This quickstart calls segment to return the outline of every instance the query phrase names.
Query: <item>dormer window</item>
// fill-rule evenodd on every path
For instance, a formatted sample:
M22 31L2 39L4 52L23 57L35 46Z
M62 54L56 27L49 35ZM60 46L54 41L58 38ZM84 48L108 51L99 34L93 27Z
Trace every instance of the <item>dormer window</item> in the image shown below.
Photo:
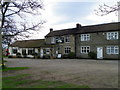
M90 34L81 34L81 41L89 41L90 39Z
M118 32L107 32L107 40L113 40L118 39Z

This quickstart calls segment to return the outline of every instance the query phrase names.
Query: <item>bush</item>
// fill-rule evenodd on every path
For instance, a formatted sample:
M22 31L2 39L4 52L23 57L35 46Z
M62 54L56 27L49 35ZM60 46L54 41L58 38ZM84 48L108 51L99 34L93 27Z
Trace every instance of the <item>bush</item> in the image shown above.
M17 53L16 56L19 58L21 58L21 53Z
M97 58L97 54L94 52L89 52L88 55L91 59L96 59Z
M35 58L39 59L42 57L38 56Z
M12 58L12 55L9 55L8 58Z
M65 54L61 57L64 59L68 59L69 58L68 54Z
M70 59L74 59L75 57L75 53L74 52L70 52L68 55L68 56Z
M50 55L43 55L43 59L50 59Z
M32 53L33 56L38 56L38 53Z
M7 67L4 63L2 64L1 65L2 69L8 68Z

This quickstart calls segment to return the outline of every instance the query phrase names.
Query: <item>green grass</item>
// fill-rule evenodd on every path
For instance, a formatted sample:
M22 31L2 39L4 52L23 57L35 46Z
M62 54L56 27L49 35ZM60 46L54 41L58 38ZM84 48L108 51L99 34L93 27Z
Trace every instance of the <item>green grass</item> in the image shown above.
M6 68L2 69L2 71L6 71L17 70L22 70L30 68L28 67L4 67Z
M29 75L27 74L24 74L15 76L7 77L3 77L2 80L2 88L15 88L19 85L27 83L27 81L25 80L20 80L23 78ZM29 81L29 80L28 79L28 81Z
M60 81L51 81L37 80L33 80L29 79L32 77L28 74L20 74L22 75L8 77L4 77L2 78L3 80L3 84L2 82L3 88L90 88L87 86L82 86L73 84L67 83Z
M4 62L7 62L5 59Z
M3 56L3 58L7 58L9 56Z

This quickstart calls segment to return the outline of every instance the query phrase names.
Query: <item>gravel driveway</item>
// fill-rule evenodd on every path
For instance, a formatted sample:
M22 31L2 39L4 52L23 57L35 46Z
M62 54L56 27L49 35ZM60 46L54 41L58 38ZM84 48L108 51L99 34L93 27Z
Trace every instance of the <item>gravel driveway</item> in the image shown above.
M29 69L19 71L11 72L5 72L4 71L3 76L8 76L20 74L24 74L29 73L27 74L32 74L32 79L37 80L39 79L44 80L54 80L67 82L76 84L81 85L87 85L92 88L118 88L118 61L104 60L99 60L75 59L57 59L51 60L33 59L6 59L8 58L4 59L8 61L7 63L6 61L7 66L12 67L32 67Z

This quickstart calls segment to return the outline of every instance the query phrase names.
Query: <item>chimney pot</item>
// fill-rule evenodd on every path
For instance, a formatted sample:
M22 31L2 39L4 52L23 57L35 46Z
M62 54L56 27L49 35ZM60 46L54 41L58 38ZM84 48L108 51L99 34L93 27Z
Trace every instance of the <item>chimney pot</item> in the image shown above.
M80 29L81 28L81 24L77 23L76 26L77 29Z
M53 28L50 28L50 32L54 31L53 30Z

